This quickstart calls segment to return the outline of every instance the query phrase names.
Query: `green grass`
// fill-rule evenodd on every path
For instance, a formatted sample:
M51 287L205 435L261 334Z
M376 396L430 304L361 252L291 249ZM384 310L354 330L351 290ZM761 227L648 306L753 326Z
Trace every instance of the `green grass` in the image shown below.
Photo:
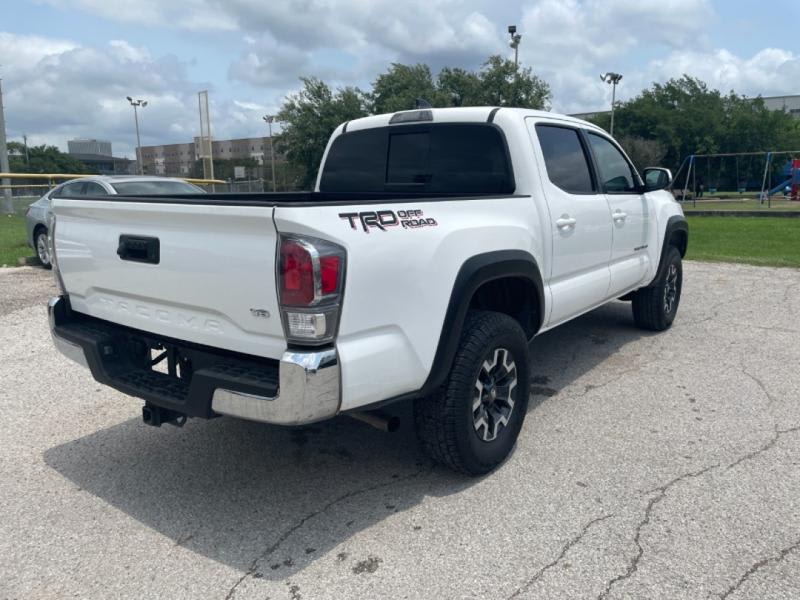
M693 217L687 214L690 229L687 259L743 263L766 266L800 267L800 218L742 217Z
M0 215L0 267L5 266L17 266L19 258L33 256L35 252L26 244L26 233L25 220L24 216L18 215Z
M781 197L772 197L770 208L766 202L762 204L754 198L750 199L731 199L727 200L717 199L698 199L695 207L690 200L682 203L685 212L688 214L695 210L756 211L800 211L800 202L796 201L785 200Z

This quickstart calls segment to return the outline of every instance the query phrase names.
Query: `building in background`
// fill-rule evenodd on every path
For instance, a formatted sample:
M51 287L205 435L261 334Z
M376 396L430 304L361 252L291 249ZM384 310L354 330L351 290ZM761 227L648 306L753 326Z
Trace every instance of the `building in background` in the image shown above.
M110 141L93 139L76 139L72 140L68 140L68 154L73 155L83 154L87 155L112 156L112 146Z
M199 163L200 157L200 137L195 137L193 142L141 147L141 155L145 174L184 177L202 177L202 167ZM270 137L258 137L226 140L212 140L212 158L216 161L222 160L235 162L239 160L248 163L255 163L256 167L248 169L248 177L261 178L265 175L264 166L268 167L271 159L272 145ZM285 158L276 152L275 157L276 163L285 163Z
M110 175L119 174L123 175L134 174L136 165L135 161L125 158L113 156L111 141L92 139L74 139L67 142L69 155L82 163L92 172L104 175Z
M800 95L790 95L786 96L763 97L762 98L766 107L772 110L782 110L788 113L794 117L800 120Z

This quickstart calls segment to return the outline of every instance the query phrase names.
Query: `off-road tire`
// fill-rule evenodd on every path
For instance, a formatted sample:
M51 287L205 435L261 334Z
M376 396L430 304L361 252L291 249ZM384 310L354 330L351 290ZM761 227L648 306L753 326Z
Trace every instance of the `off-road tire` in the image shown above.
M635 323L640 328L653 331L664 331L672 325L678 310L682 287L682 264L680 252L676 247L670 246L667 250L658 278L648 287L639 289L633 296L632 309ZM670 294L670 286L674 286L674 296L672 302L668 303L667 299Z
M467 315L451 370L442 388L437 393L415 400L414 413L417 435L425 452L436 461L454 470L471 475L486 474L504 461L513 449L523 423L527 409L530 381L529 353L527 338L519 323L508 315L489 311L470 311ZM496 349L507 352L501 355L512 360L515 367L516 384L509 393L514 402L504 427L497 429L495 439L486 442L477 428L473 407L476 383L485 370L485 361L497 356ZM482 435L489 432L488 424Z

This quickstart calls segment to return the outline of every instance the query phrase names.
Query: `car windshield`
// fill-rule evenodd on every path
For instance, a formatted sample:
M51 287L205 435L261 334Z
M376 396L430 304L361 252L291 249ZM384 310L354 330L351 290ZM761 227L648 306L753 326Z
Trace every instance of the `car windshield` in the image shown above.
M110 184L119 195L149 195L172 194L191 194L202 193L205 191L200 188L184 181L176 180L151 180L147 181L130 181L114 183Z

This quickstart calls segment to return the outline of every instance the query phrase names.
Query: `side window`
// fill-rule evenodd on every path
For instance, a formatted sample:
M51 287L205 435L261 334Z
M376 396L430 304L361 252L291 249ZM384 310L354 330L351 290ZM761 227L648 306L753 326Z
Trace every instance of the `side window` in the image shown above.
M68 196L79 196L83 195L83 187L85 182L81 181L71 183L64 185L61 190L61 194Z
M588 138L594 154L605 193L611 194L618 193L628 193L637 191L636 178L630 164L617 147L605 138L592 133L588 133Z
M564 127L536 124L536 130L542 150L549 179L555 185L566 192L576 194L593 194L595 190L585 151L577 131L573 129Z
M86 187L84 190L84 194L93 196L102 195L107 195L107 191L99 184L95 182L86 182Z

